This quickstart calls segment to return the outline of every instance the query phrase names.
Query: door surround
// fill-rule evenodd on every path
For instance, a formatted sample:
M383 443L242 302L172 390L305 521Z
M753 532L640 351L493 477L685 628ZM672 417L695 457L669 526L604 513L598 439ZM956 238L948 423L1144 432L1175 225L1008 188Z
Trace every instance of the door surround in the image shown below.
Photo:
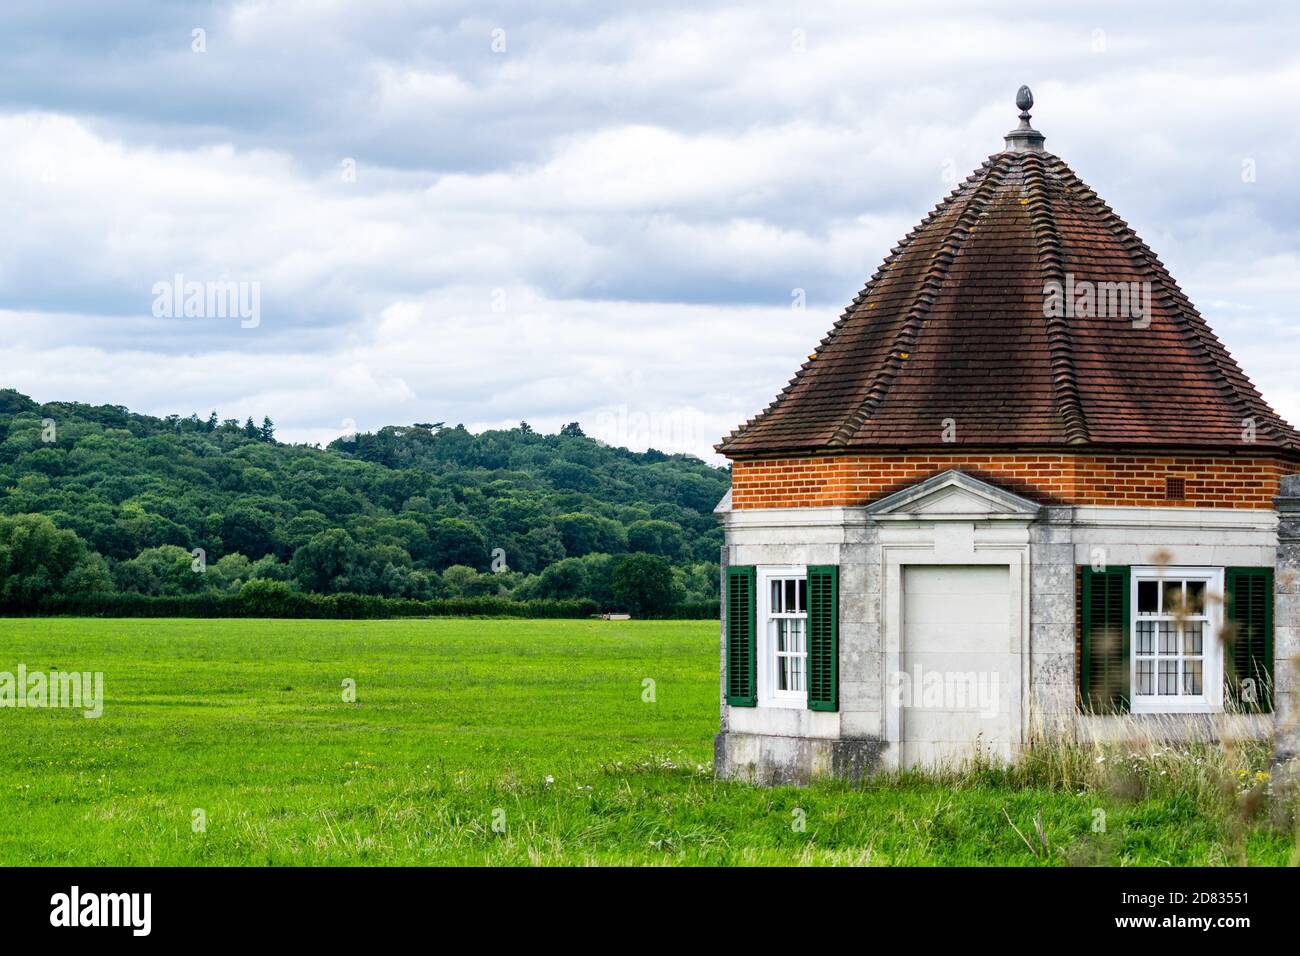
M882 764L891 769L899 769L902 719L900 701L884 687L889 674L899 674L903 663L903 569L910 565L1001 565L1009 568L1009 626L1006 648L1021 664L1011 673L1015 687L1010 688L1013 748L1023 747L1028 739L1030 676L1030 595L1031 585L1030 526L1039 516L1041 506L957 471L948 471L872 504L866 511L880 524L881 573L882 707L884 749Z

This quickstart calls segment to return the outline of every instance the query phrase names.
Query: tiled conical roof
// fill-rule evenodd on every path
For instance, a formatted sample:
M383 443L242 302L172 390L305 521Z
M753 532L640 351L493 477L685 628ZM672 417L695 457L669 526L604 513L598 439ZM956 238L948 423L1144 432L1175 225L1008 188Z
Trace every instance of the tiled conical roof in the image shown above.
M716 446L725 456L886 449L971 447L1185 449L1277 453L1300 458L1300 435L1268 406L1151 250L1062 160L1043 150L1043 137L1028 125L1028 90L1021 90L1021 127L1007 135L1007 149L992 156L900 242L773 404ZM1125 310L1100 307L1098 300L1122 291L1138 293Z

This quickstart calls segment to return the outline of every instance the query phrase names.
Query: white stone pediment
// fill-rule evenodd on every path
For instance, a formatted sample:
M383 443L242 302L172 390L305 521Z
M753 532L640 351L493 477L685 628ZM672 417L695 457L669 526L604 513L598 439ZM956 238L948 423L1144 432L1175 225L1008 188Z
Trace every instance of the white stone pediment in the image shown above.
M871 504L865 510L873 518L879 520L1010 520L1032 521L1039 516L1041 505L956 470L949 470Z

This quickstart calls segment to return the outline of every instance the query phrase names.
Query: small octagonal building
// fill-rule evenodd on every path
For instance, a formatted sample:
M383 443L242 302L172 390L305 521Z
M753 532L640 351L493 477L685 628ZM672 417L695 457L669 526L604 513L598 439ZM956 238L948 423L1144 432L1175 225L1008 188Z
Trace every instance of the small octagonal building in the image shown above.
M1030 121L1031 94L1020 89L1020 123L997 152L905 236L774 402L716 446L733 464L732 490L717 509L724 524L721 730L714 749L720 776L798 782L824 773L855 778L876 769L957 763L977 754L1010 760L1043 732L1111 739L1130 733L1259 735L1272 731L1275 711L1292 712L1297 629L1274 616L1293 613L1293 576L1278 567L1296 556L1278 532L1279 484L1300 471L1300 435L1267 404L1151 250L1062 160L1048 152Z

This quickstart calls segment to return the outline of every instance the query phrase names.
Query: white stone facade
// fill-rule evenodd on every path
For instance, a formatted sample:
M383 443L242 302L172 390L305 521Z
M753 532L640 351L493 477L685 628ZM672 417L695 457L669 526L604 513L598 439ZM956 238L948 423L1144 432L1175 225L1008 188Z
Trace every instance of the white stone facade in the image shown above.
M1112 717L1081 714L1076 697L1076 568L1091 565L1132 565L1276 567L1279 519L1275 511L1043 506L952 470L863 508L731 509L727 498L717 509L725 527L723 576L728 565L785 566L828 564L839 566L839 709L831 712L769 707L732 707L727 705L725 625L723 630L720 731L714 749L719 775L771 783L804 781L823 774L854 778L877 770L958 760L950 744L976 725L991 728L982 744L994 758L1011 758L1043 733L1065 733L1085 739L1118 739L1135 732L1214 737L1267 735L1273 730L1273 717L1209 715L1173 720L1160 715ZM950 646L958 670L982 673L997 688L998 708L956 707L956 717L927 725L905 710L917 661L940 661ZM981 590L981 568L1006 568L1005 593L978 596L972 608L996 609L998 614L963 623L959 598L946 610L942 588ZM1294 680L1283 653L1300 639L1295 626L1285 635L1280 614L1276 682L1279 695L1289 692ZM913 631L905 632L908 587L940 588L934 607L912 603ZM926 657L913 632L938 635ZM916 621L931 617L937 622L929 633Z

